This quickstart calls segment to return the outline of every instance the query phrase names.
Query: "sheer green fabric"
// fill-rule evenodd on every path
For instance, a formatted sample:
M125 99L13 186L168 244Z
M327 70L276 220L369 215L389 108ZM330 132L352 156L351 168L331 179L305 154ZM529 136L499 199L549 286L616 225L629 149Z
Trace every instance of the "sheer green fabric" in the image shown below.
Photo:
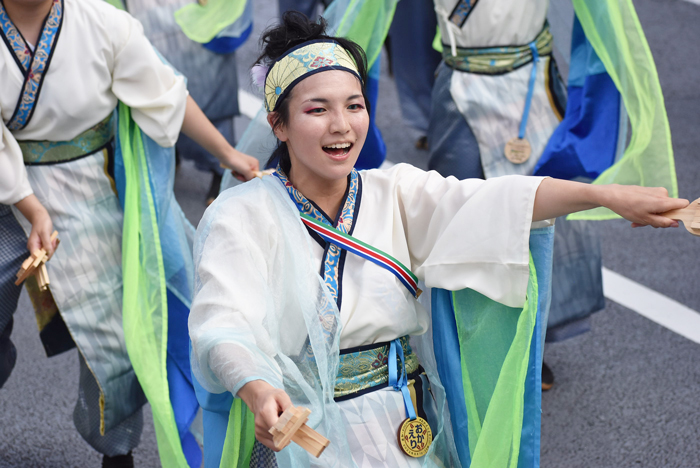
M224 29L235 22L244 12L247 0L208 0L206 7L195 2L187 5L181 8L175 12L175 19L178 24L187 37L196 42L203 43L208 43L213 39Z
M453 301L460 344L462 375L466 407L468 415L469 449L472 461L471 467L516 467L518 463L524 408L524 390L532 339L537 315L538 287L534 264L531 257L527 300L523 309L507 307L469 289L453 292Z
M332 35L345 37L359 44L366 53L368 61L368 68L372 66L378 57L392 21L398 0L335 0L323 14L329 23Z
M229 422L227 430L227 434L232 434L232 436L226 438L224 445L220 466L222 468L226 468L249 467L253 446L255 441L254 416L245 403L239 398L234 398L229 418Z
M125 10L122 0L104 0L108 3L121 10Z
M592 183L601 185L614 183L628 185L661 186L667 188L671 196L678 197L678 192L669 125L661 89L653 58L631 0L573 0L574 9L587 37L622 96L632 129L631 139L623 157ZM605 220L619 217L608 209L600 208L570 215L568 219Z
M119 103L119 140L127 183L124 201L124 221L122 245L123 291L123 322L128 354L143 390L151 404L161 463L168 467L187 467L170 400L166 366L168 332L166 283L162 253L153 195L141 132L130 116L130 110L126 105Z

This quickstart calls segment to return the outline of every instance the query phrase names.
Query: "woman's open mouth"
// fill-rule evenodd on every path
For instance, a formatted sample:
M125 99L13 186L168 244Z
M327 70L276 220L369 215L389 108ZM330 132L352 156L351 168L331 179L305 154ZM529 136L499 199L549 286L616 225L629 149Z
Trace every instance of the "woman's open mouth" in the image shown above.
M325 152L330 155L335 157L344 156L348 154L350 150L353 146L353 143L345 142L347 143L339 143L326 146L322 147Z

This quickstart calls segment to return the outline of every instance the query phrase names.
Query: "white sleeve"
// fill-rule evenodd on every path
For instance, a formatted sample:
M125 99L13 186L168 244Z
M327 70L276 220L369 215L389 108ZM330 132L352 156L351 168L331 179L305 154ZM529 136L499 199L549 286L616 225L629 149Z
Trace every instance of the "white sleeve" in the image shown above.
M200 224L195 243L195 294L189 317L189 327L192 346L192 367L194 376L209 392L220 393L227 390L235 394L241 386L251 380L262 379L273 385L281 385L280 371L273 361L276 351L265 322L268 285L270 281L269 253L276 250L276 230L274 225L264 226L251 232L249 220L256 218L264 223L266 216L250 216L250 211L259 211L258 207L243 206L235 200L217 201L207 211Z
M0 203L8 205L15 204L33 193L27 178L26 169L24 165L23 158L20 147L14 137L0 118L0 130L1 134L0 143Z
M401 165L392 174L397 203L406 234L412 269L430 287L438 287L450 290L473 289L499 302L512 307L521 307L525 299L529 274L529 240L535 196L542 178L523 176L506 176L487 180L471 179L460 181L453 177L444 178L434 171L425 172L407 165Z
M132 109L132 116L141 129L162 147L172 147L176 142L184 120L187 92L184 77L176 75L172 68L163 62L144 34L142 25L127 13L114 10L115 18L106 20L114 23L115 34L113 38L115 50L112 78L112 91L117 98Z

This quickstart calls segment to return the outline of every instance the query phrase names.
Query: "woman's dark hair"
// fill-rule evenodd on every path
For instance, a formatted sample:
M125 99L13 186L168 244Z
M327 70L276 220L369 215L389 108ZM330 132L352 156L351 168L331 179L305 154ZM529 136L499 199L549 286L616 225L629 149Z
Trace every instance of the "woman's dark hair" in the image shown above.
M288 11L283 15L281 24L268 29L262 35L260 41L263 52L254 63L272 66L277 59L293 48L307 41L327 39L333 40L343 47L350 55L357 66L358 72L362 79L361 86L366 106L367 112L370 113L370 104L366 96L365 85L367 78L367 61L365 53L359 45L352 41L341 37L333 37L325 34L327 25L326 19L320 17L317 22L313 22L302 13L295 11ZM291 167L291 161L286 143L278 141L278 145L267 162L266 167L274 167L278 161L284 173L289 174ZM273 131L283 125L287 125L289 117L289 94L286 99L283 99L275 110L278 116L273 125Z

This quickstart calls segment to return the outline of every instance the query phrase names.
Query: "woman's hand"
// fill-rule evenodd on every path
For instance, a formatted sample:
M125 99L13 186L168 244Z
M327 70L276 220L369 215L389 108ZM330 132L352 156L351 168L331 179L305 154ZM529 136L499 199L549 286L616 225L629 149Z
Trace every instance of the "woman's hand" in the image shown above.
M254 171L255 172L259 171L259 161L255 158L240 152L231 147L230 150L223 155L220 159L222 168L223 167L231 170L234 177L241 181L248 181L255 177Z
M257 440L267 447L276 452L280 451L284 447L276 448L274 444L272 435L269 433L269 429L278 421L279 417L286 409L292 405L290 398L283 390L274 387L262 380L256 380L247 383L239 390L237 396L242 399L253 413L255 417L255 435Z
M660 215L666 211L683 208L689 205L689 200L670 198L666 189L659 187L646 187L619 185L595 185L550 178L546 178L541 183L536 194L533 212L533 221L539 221L566 215L579 211L596 208L602 206L608 208L631 222L633 227L650 225L656 227L678 227L678 222Z
M39 249L43 248L47 251L49 260L52 256L55 249L55 240L52 244L50 237L53 231L53 226L52 221L47 211L33 193L16 204L15 205L25 217L32 224L32 229L28 239L27 246L30 254Z
M649 187L610 185L608 192L604 197L604 205L624 218L632 222L632 227L651 226L656 228L679 227L678 222L660 214L670 210L681 209L689 205L689 200L670 198L666 189L662 187Z
M222 166L233 171L233 175L238 179L244 181L250 180L255 176L253 172L259 170L259 164L257 160L234 149L208 119L193 99L188 95L183 125L181 131L200 145L218 159Z

